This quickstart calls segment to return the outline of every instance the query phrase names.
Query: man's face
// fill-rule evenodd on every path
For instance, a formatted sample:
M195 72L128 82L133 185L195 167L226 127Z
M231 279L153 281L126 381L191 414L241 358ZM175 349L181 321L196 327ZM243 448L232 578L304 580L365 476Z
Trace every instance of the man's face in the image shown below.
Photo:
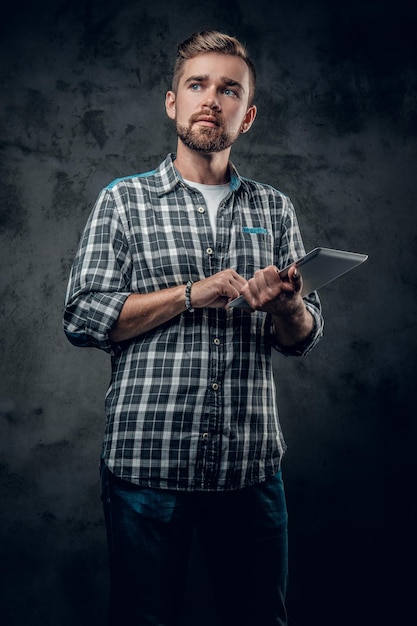
M206 53L186 61L178 86L177 93L168 92L166 102L167 115L175 121L178 137L188 148L207 154L227 149L234 143L241 132L245 132L250 128L256 113L256 107L248 107L249 87L249 70L243 59L235 56L216 53Z

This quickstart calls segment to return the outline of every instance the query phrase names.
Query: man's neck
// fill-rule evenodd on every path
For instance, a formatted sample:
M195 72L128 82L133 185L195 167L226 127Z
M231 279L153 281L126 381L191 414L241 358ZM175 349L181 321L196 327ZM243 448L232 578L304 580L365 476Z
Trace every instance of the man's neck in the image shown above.
M177 152L177 156L175 162L175 166L177 170L184 179L201 184L215 185L226 184L229 180L229 162L230 148L220 152L208 154L201 153L190 149L184 145L181 141L178 141Z

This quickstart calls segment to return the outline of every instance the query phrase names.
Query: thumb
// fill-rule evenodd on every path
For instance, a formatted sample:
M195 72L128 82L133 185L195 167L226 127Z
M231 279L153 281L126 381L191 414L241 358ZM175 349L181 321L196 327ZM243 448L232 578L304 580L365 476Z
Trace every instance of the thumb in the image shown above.
M302 284L302 277L300 272L297 267L294 265L293 266L289 268L288 275L289 280L291 283L293 287L295 292L297 292L301 290Z

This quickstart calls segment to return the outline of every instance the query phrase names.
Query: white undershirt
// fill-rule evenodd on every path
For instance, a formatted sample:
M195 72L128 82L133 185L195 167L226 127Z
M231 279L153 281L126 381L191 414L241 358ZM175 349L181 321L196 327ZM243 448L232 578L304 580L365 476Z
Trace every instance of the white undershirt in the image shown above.
M226 197L230 190L230 183L219 185L212 185L202 184L191 181L183 180L191 187L195 188L203 194L208 210L209 218L214 238L214 244L216 241L216 227L217 213L220 202Z

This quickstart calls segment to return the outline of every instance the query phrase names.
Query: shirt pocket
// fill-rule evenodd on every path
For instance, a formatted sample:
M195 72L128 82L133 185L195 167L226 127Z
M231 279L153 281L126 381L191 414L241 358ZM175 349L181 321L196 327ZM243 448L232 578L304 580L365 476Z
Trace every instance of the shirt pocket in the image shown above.
M272 235L267 229L259 227L250 228L248 227L240 228L231 232L231 238L228 259L230 268L234 269L242 276L248 279L252 277L255 271L262 269L274 263L274 240Z

